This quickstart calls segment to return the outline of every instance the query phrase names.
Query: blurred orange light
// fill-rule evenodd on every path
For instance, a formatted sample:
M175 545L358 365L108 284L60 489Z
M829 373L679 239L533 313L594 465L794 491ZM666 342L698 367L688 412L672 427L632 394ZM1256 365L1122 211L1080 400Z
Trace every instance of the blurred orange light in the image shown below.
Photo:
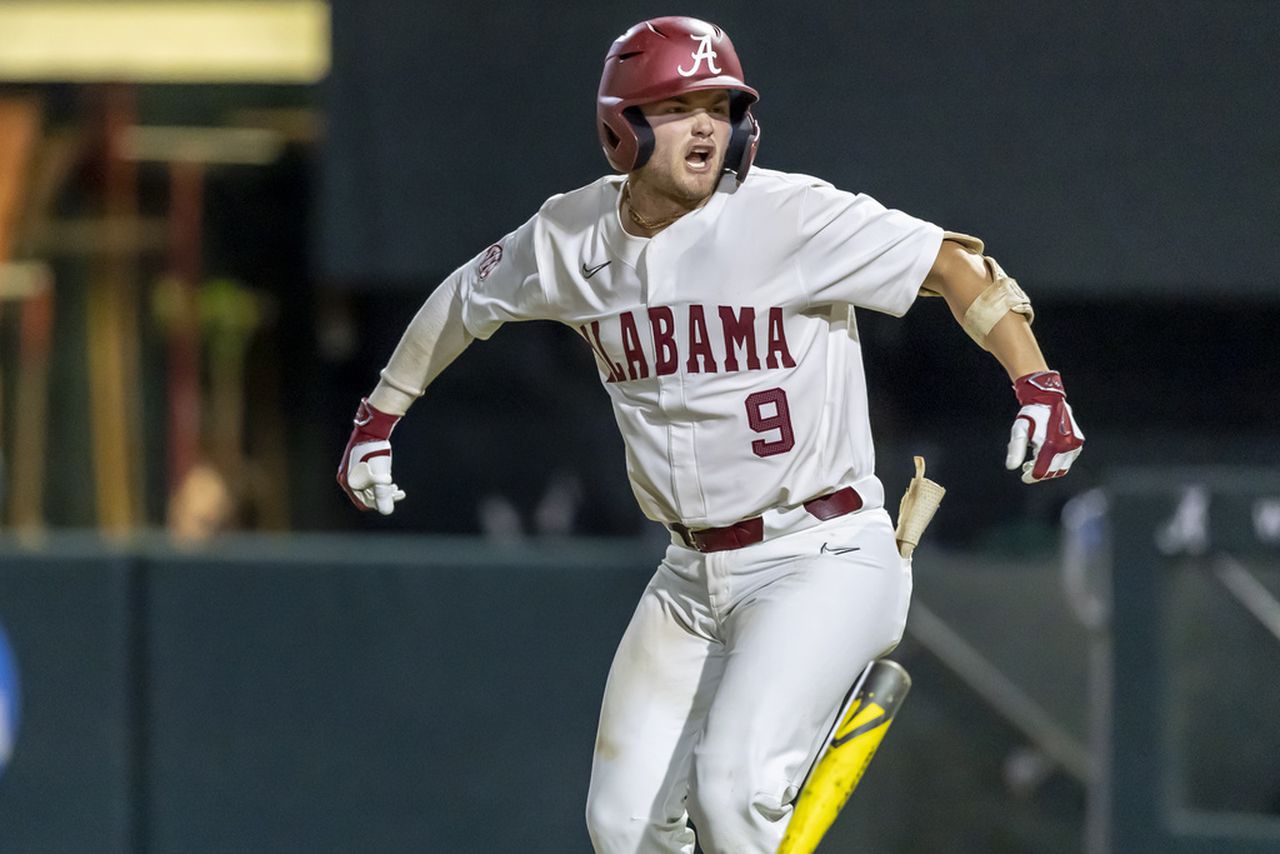
M323 0L40 0L6 0L0 3L0 81L247 83L315 83L326 75L330 62L329 5Z

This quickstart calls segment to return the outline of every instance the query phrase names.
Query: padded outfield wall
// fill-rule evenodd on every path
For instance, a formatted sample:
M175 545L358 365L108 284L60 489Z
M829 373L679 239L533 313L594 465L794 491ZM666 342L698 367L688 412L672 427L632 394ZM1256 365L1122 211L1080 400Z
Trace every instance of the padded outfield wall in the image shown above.
M209 552L175 552L156 542L115 549L77 535L60 535L33 552L0 541L0 615L18 656L24 684L23 719L12 763L0 780L0 851L50 854L259 851L480 853L589 851L583 816L597 711L610 657L658 555L651 542L578 540L498 546L471 539L380 536L235 537ZM927 548L917 555L915 610L896 658L914 675L913 691L856 796L831 833L829 846L894 854L1065 854L1082 851L1089 823L1126 851L1255 852L1275 843L1280 732L1271 713L1280 701L1280 647L1213 579L1219 557L1169 559L1152 550L1150 534L1176 516L1181 487L1170 482L1148 500L1131 484L1118 490L1112 596L1119 616L1109 631L1094 634L1076 619L1064 596L1058 560L951 554ZM1054 760L1016 713L1028 701L1042 709L1084 763L1119 783L1108 791ZM1273 594L1280 593L1280 570L1271 546L1238 555ZM1011 707L985 669L993 668L1023 696ZM1211 512L1233 520L1249 517L1214 499ZM1115 646L1100 671L1098 647Z
M473 540L383 536L236 539L209 553L176 553L159 544L115 551L86 538L63 535L35 553L0 543L0 618L8 628L25 677L24 720L12 764L0 781L0 851L51 854L170 852L435 852L461 854L590 852L583 815L598 706L610 657L657 557L652 545L623 540L498 547ZM895 655L916 675L915 689L859 796L834 831L831 839L884 851L989 852L1008 848L1066 854L1080 849L1080 791L1059 777L1032 800L1012 801L1003 789L1003 762L1020 737L978 702L964 684L909 638ZM988 621L979 603L1000 604L983 590L1052 602L1053 572L1020 566L960 568L953 558L925 553L932 572L919 574L918 590L937 599L968 599L973 625ZM1043 685L1060 707L1078 694L1082 673L1072 665ZM1068 653L1080 643L1064 628L1048 655ZM1019 656L1026 674L1041 668L1036 656ZM1030 625L1041 618L1023 612L1009 626Z

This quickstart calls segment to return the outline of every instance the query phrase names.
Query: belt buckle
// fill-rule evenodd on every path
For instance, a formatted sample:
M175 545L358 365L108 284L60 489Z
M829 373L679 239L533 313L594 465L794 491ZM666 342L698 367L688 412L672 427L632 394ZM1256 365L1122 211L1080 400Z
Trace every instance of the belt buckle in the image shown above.
M670 525L673 531L679 535L685 546L701 553L706 553L706 550L701 543L695 531L682 524L677 522Z

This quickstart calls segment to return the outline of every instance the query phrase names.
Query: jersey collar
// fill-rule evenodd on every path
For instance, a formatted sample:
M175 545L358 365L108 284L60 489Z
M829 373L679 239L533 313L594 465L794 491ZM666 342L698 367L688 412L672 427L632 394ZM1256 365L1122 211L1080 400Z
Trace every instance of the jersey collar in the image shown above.
M628 233L622 226L620 205L622 187L626 177L621 175L612 176L603 183L604 206L606 211L604 218L604 235L612 254L633 268L637 266L640 256L651 244L661 246L664 252L671 248L677 251L691 245L714 224L721 210L738 185L735 174L726 171L709 201L700 208L684 216L652 238L640 237Z

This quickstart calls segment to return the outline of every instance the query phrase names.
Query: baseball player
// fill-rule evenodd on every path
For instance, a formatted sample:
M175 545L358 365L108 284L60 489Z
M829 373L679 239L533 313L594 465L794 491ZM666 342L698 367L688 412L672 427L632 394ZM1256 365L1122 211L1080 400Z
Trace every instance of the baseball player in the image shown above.
M911 588L910 562L900 557L874 463L856 309L903 315L920 294L942 296L963 328L1007 369L1018 404L1005 463L1029 483L1065 475L1084 443L1057 373L1048 369L1030 329L1031 302L974 238L953 233L812 177L752 167L761 133L750 108L757 100L728 36L716 26L683 16L640 22L615 41L606 58L597 101L597 132L615 174L546 201L533 217L455 271L432 293L409 326L373 392L360 404L337 478L357 508L389 514L405 494L392 480L390 436L397 421L437 375L475 339L487 339L506 322L541 319L567 324L593 353L625 444L628 473L642 512L671 531L671 541L617 649L604 692L587 806L588 830L597 852L694 852L695 834L705 852L775 852L796 798L857 675L902 636Z

